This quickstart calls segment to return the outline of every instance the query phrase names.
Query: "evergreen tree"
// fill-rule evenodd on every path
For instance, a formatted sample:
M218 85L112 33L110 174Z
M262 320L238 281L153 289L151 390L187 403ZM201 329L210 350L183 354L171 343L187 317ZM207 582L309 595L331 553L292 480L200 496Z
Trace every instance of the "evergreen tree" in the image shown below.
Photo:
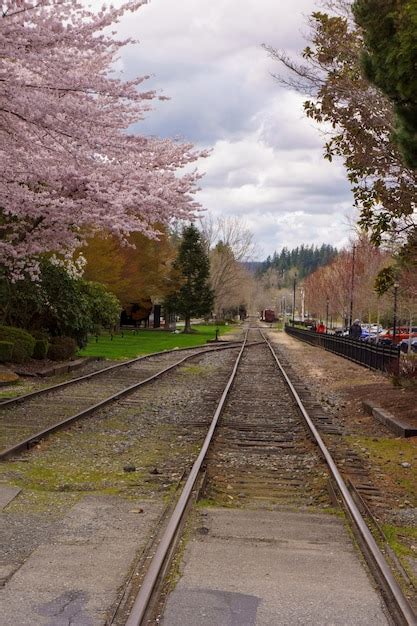
M184 333L191 333L191 316L202 316L210 313L213 305L214 295L209 283L209 274L210 266L205 244L200 233L193 224L184 229L177 257L173 265L173 270L180 275L180 286L176 293L169 297L165 303L167 308L184 316L185 320Z
M272 256L269 256L263 264L258 275L264 274L271 268L277 271L284 279L284 286L290 286L292 280L291 275L291 270L296 270L299 278L303 279L313 272L319 267L326 265L337 255L337 249L328 244L322 244L320 248L313 245L310 246L304 244L291 250L285 247L281 251L280 253L274 252Z
M417 0L356 0L352 7L358 24L363 28L365 48L363 56L363 66L368 79L382 90L393 102L397 117L395 137L408 165L416 169L417 165L417 76L416 72L417 54Z

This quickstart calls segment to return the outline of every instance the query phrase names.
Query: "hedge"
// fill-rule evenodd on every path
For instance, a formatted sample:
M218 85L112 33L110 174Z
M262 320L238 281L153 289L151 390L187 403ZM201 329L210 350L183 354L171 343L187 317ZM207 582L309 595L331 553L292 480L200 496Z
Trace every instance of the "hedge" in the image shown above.
M33 358L39 360L45 359L47 356L49 346L49 342L45 339L37 339L35 345L33 354Z
M10 362L12 359L13 349L14 345L12 342L4 341L0 341L0 362Z
M4 341L13 343L12 361L17 362L22 362L32 357L36 341L32 335L22 329L14 327L0 325L0 341Z

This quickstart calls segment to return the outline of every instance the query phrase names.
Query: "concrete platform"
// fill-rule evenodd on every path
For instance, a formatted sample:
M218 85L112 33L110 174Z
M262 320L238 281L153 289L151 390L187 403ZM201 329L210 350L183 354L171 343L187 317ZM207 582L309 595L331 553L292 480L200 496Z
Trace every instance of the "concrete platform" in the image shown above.
M161 510L161 505L149 502L127 501L117 497L99 497L92 496L85 499L74 507L64 520L57 535L49 538L37 548L23 565L6 583L0 591L0 622L2 626L103 626L106 622L106 613L116 598L119 587L123 583L137 552L145 543ZM144 513L138 513L141 507Z
M222 509L204 509L203 523L186 547L181 578L174 591L170 594L162 621L163 626L288 626L301 625L322 626L326 625L381 626L389 624L382 603L352 543L341 519L334 516L283 511L249 511Z

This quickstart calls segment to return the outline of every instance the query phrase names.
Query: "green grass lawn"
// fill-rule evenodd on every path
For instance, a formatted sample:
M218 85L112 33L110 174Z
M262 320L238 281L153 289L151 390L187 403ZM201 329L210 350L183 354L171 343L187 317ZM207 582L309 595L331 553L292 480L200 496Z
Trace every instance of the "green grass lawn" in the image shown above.
M191 347L205 344L208 339L214 339L217 327L220 335L235 330L236 326L214 325L194 325L192 334L175 333L159 330L126 330L121 334L114 335L112 340L110 335L106 334L99 336L97 342L95 337L91 337L86 347L78 352L80 356L96 356L114 360L126 358L133 358L138 355L151 353L176 348Z

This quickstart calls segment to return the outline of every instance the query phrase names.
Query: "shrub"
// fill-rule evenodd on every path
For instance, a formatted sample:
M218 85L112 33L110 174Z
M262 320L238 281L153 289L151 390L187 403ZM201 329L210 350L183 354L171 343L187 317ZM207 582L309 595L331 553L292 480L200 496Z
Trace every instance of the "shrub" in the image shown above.
M402 380L405 381L417 380L417 354L408 354L401 357L400 360L399 375Z
M35 345L33 354L33 358L39 360L45 359L47 356L49 345L48 341L45 339L37 339Z
M57 361L71 359L69 358L73 357L78 347L76 342L73 338L69 337L54 337L51 341L47 354L50 359Z
M4 341L0 341L0 362L7 362L12 360L13 349L14 345L12 342Z
M37 282L27 278L13 283L0 278L0 301L4 290L8 304L4 319L5 323L27 329L38 339L46 339L50 336L66 336L73 337L81 347L87 343L88 333L95 331L95 326L110 327L117 323L121 309L119 301L100 284L87 281L74 277L62 267L43 257L40 261L40 275Z
M22 329L9 326L0 326L0 341L12 342L13 346L12 361L19 362L23 362L32 356L36 341L32 335Z
M116 296L108 291L104 285L96 282L86 281L82 281L82 290L87 299L89 308L89 313L91 321L89 332L94 332L97 328L110 328L117 324L120 319L121 307L120 303Z

